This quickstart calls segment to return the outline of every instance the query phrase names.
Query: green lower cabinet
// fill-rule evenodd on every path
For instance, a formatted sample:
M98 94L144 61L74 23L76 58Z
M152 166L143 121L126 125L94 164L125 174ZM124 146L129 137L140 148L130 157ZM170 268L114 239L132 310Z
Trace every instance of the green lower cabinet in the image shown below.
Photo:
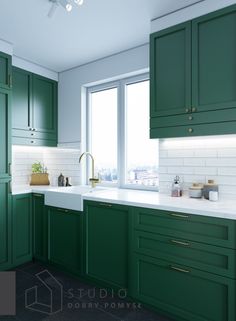
M204 272L196 269L183 266L167 261L136 254L132 255L131 276L131 286L130 291L132 296L142 302L155 307L161 312L171 317L175 320L188 321L235 321L236 317L235 310L236 295L235 291L236 281L231 279Z
M78 212L60 208L48 207L48 254L49 262L55 265L64 270L78 275L81 273L82 265L82 257L83 227L82 223L83 217L82 212Z
M13 196L13 206L12 234L13 236L12 241L13 251L12 249L13 257L13 266L16 266L32 260L32 221L31 198L31 194L22 194Z
M44 204L44 195L42 194L38 194L34 193L32 197L33 224L34 240L33 245L34 243L33 255L34 253L34 258L41 261L47 262L48 258L48 231L47 212L46 207Z
M0 271L10 268L11 262L11 196L8 191L9 182L5 179L0 179L0 202L1 206L0 213Z
M92 202L85 202L85 213L86 257L86 265L85 270L86 276L99 283L114 287L115 288L128 288L128 251L129 245L128 238L129 216L129 209L128 207L111 204Z

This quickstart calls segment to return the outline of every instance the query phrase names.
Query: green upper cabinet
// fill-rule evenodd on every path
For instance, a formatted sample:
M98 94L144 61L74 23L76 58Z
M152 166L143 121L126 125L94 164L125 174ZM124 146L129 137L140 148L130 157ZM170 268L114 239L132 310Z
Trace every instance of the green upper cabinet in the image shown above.
M101 284L105 284L115 288L128 288L128 235L129 213L128 207L117 205L104 203L90 202L85 202L85 223L86 251L86 263L85 272L87 277Z
M236 134L236 129L236 15L236 4L182 24L161 31L151 35L150 59L151 91L150 118L150 138L158 138L211 135Z
M31 93L31 80L32 76L31 73L25 71L15 67L13 67L13 92L12 103L13 107L12 120L12 128L15 129L29 130L32 122L32 114L31 107L32 103L31 98L32 100Z
M57 130L57 114L56 110L57 102L57 92L56 81L51 80L37 75L33 75L33 127L35 131L46 132L55 134Z
M236 108L236 21L236 5L193 20L192 25L193 65L192 92L193 93L192 102L193 107L198 111L204 111L231 108Z
M151 67L150 71L151 87L151 117L181 114L185 113L187 109L191 108L191 22L187 22L160 32L152 34L150 39L151 49L150 51L151 55Z
M13 143L21 145L50 146L57 146L57 82L52 80L26 71L15 67L13 67L13 101L12 105L13 113L13 122L12 127Z
M10 172L11 152L11 92L7 90L3 89L0 89L0 144L1 148L0 159L0 179L2 178L6 178L10 176Z
M0 52L0 87L4 89L11 89L12 85L12 75L11 60L11 56L7 55L7 54Z

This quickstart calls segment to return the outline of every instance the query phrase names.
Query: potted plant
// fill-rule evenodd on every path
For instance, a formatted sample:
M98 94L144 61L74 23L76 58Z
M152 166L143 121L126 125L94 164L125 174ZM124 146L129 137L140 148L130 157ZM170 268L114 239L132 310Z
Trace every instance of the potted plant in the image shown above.
M37 163L32 164L32 171L30 185L50 185L50 184L47 171L45 167L39 162L35 162Z

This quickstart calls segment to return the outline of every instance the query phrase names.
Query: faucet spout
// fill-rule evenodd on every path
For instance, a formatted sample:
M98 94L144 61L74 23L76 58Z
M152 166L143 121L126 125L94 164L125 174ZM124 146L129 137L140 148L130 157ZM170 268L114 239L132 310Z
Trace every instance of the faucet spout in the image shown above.
M99 184L100 179L99 181L99 178L95 178L95 172L94 168L95 168L94 162L95 164L94 158L91 153L87 152L83 152L85 153L82 153L79 159L79 163L81 163L82 158L85 156L90 156L90 157L92 161L92 176L89 180L91 183L92 187L95 187L98 182Z

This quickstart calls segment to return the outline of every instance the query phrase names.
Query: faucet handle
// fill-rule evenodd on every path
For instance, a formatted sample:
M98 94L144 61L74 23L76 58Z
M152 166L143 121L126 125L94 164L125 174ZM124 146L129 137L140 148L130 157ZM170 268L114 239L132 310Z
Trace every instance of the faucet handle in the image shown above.
M100 181L100 179L98 178L93 177L88 180L90 181L93 188L96 186L96 183L97 185Z

